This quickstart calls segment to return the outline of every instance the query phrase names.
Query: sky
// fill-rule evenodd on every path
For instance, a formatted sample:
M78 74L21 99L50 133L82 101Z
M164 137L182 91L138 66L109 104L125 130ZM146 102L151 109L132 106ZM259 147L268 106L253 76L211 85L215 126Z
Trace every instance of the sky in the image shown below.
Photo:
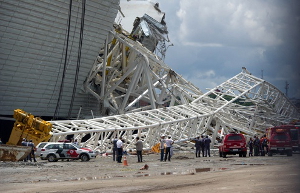
M158 2L161 10L166 13L165 18L169 33L169 39L174 46L169 46L166 54L165 63L176 72L205 92L219 85L223 82L243 71L241 67L246 67L248 71L257 77L262 78L276 87L285 94L286 92L286 83L288 83L288 89L287 94L289 98L300 98L300 1L295 0L195 0L150 0L153 2Z

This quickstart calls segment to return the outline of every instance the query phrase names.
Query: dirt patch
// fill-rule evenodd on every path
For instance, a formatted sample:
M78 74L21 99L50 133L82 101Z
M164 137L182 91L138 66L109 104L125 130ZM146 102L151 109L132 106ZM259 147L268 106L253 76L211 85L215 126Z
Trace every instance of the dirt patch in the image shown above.
M0 192L86 192L166 192L186 192L190 191L199 192L199 189L208 191L215 190L222 192L262 192L297 192L300 171L299 162L300 155L296 154L291 157L284 156L262 157L251 157L241 158L237 156L230 156L227 158L221 158L216 156L195 158L193 152L186 152L182 153L176 152L170 162L159 162L160 154L154 154L144 155L144 163L138 163L136 155L127 155L128 166L112 161L112 156L101 156L88 162L74 161L65 161L51 162L39 160L36 162L0 162ZM148 170L140 170L146 163L149 167Z

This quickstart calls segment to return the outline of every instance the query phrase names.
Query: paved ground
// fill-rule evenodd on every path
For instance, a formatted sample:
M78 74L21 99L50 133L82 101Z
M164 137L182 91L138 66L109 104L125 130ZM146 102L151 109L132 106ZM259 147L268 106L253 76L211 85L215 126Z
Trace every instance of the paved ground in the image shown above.
M137 163L137 159L135 155L127 156L128 166L114 162L110 156L106 157L99 156L95 159L88 162L74 161L60 161L51 163L47 161L40 161L36 163L12 162L0 162L0 192L28 192L32 193L37 192L83 192L87 193L98 192L163 192L167 193L172 192L209 192L213 191L224 192L270 192L274 193L281 192L299 192L300 188L300 169L299 154L295 154L291 157L281 155L277 155L272 157L248 157L244 158L236 156L228 156L228 158L221 158L216 155L208 157L195 158L193 152L175 152L171 162L159 162L159 154L154 154L144 155L144 163ZM146 164L150 166L148 170L139 170Z

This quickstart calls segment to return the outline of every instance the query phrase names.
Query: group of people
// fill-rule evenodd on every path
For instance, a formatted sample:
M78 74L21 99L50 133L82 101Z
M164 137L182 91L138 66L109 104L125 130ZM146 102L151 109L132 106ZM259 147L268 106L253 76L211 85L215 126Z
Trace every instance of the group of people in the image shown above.
M160 140L159 138L160 148L160 161L162 162L171 161L171 158L173 154L173 150L172 146L174 143L171 136L166 137L165 135L161 135ZM202 157L210 157L210 147L211 139L206 136L207 137L201 136L201 140L200 137L193 139L195 141L196 153L196 157L200 157L201 151L202 153ZM118 163L122 163L122 159L124 151L123 152L124 145L124 141L123 143L122 137L117 138L116 136L112 141L113 146L112 149L113 157L113 161L117 161ZM138 162L143 162L143 158L142 154L143 148L143 143L138 136L137 138L136 136L136 141L134 144L136 147L136 151Z
M162 135L160 141L160 160L161 162L164 161L166 162L166 160L171 161L171 158L173 154L173 151L172 146L174 142L171 138L171 136L168 136L167 140L166 138L165 140L165 135Z
M32 160L35 162L37 162L35 156L35 146L33 142L31 141L33 140L28 140L25 138L23 138L21 144L23 146L30 146L31 148L31 150L27 157L22 161L26 162L28 161L32 162Z
M258 156L260 155L264 156L268 152L268 148L266 134L259 139L256 135L253 140L251 137L248 143L249 151L249 156ZM160 142L160 162L166 161L170 161L173 154L172 146L174 142L170 136L166 137L165 135L161 135ZM211 140L207 135L206 137L200 136L190 140L195 140L195 154L198 158L202 153L202 157L210 157L210 148ZM112 142L113 144L113 161L117 161L118 163L122 163L123 151L124 143L121 136L120 138L115 137ZM24 137L22 141L22 146L31 146L31 152L23 161L27 162L28 161L32 162L32 160L36 163L35 152L35 146L31 139L27 141ZM136 138L136 142L133 144L136 146L136 150L138 162L143 162L143 158L142 154L143 148L143 143L138 136ZM78 144L77 140L72 140L73 144ZM2 142L0 138L0 145ZM254 155L253 153L254 150Z
M160 161L167 161L165 160L171 161L171 157L173 153L172 150L172 145L174 142L169 135L167 139L165 139L165 135L162 135L159 141L160 143L160 148L161 152ZM113 147L112 146L113 157L113 161L117 161L118 163L122 163L122 159L124 151L123 150L124 144L122 140L122 137L119 137L119 140L116 136L112 141ZM136 137L136 141L134 144L136 147L136 151L138 162L143 162L143 157L142 153L143 149L143 143L140 137Z
M113 161L117 161L118 163L122 163L122 159L124 151L123 150L124 143L121 136L119 138L115 137L112 142L113 146ZM143 143L138 136L137 138L136 136L136 143L135 141L136 150L137 154L138 162L143 162L142 149L143 151Z
M200 157L201 151L202 153L202 157L208 157L206 156L210 157L210 146L211 140L207 135L204 139L204 136L201 136L201 140L199 136L198 136L197 138L193 139L195 142L195 146L196 152L195 150L196 157Z
M117 161L118 163L122 163L123 148L123 144L122 137L119 138L119 139L116 137L115 137L112 142L113 144L113 161Z
M254 156L260 156L258 155L265 156L268 152L268 141L265 134L260 138L260 140L258 136L254 136L254 139L250 138L249 143L248 141L249 152L249 156L253 156L253 149L254 151Z

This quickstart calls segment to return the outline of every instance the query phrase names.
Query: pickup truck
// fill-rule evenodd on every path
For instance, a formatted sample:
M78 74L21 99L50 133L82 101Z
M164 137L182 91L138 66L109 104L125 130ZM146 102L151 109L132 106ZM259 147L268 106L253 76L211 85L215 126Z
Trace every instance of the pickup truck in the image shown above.
M238 154L240 158L241 157L246 157L247 153L246 139L245 138L243 134L230 133L226 135L225 135L223 140L220 146L219 147L219 156L225 158L226 158L226 155L230 154L234 155Z

